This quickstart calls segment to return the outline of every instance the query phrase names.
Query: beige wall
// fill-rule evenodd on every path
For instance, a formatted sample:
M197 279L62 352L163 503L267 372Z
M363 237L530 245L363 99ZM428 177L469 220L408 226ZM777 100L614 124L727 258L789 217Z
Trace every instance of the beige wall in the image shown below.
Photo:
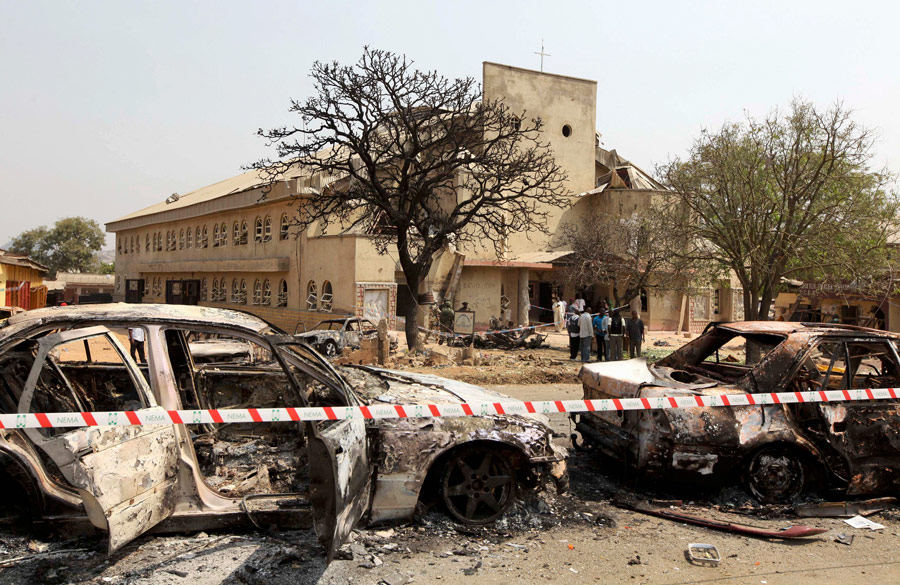
M298 322L309 326L332 314L352 314L356 312L356 283L360 281L394 283L395 260L389 255L378 255L368 237L352 235L295 237L297 229L292 227L286 240L280 237L281 216L293 217L297 207L283 199L238 209L118 231L117 238L115 301L125 300L125 279L145 279L145 302L165 302L165 280L206 279L206 296L201 299L202 304L235 308L255 313L291 332ZM272 295L268 306L253 305L253 286L257 279L270 282ZM272 228L270 241L257 242L255 238L255 220L271 218ZM231 284L234 279L247 281L247 302L238 304L232 303ZM214 279L228 281L228 292L226 302L212 301L210 294ZM191 247L187 248L187 228L195 232L198 226L207 228L208 247L200 249L194 232ZM233 225L235 221L248 223L247 244L233 245ZM213 246L214 225L227 226L228 236L223 246ZM313 281L320 300L314 312L307 309L308 285ZM331 286L333 298L331 312L325 311L320 301L327 281ZM278 286L282 280L289 286L287 307L277 307ZM146 238L150 235L151 249L154 233L161 234L164 249L147 251ZM165 250L166 232L176 233L176 250ZM160 278L159 294L154 294L153 278ZM185 234L183 246L181 238L182 229ZM135 248L130 244L135 237Z
M525 112L526 118L541 118L545 124L540 140L548 143L558 164L562 167L568 176L565 186L569 192L578 193L593 189L595 179L596 82L484 62L483 67L483 85L485 100L500 99L514 112ZM542 234L531 234L532 241L527 240L526 234L512 234L509 239L509 252L512 257L524 251L548 249L550 239ZM555 230L562 213L561 209L549 208L551 215L547 222L551 230ZM471 257L490 257L495 254L492 250L471 250ZM567 126L572 130L568 137L563 135L563 126Z

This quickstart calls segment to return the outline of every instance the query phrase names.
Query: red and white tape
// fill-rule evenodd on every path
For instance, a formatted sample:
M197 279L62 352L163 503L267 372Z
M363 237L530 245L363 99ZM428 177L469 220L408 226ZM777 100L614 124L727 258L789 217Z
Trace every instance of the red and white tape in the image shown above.
M582 400L480 402L451 404L381 404L370 406L227 409L195 410L165 410L159 407L136 411L0 414L0 429L181 424L207 424L338 420L351 418L383 419L478 416L538 413L543 414L604 411L660 410L681 408L728 407L798 403L811 403L898 400L900 391L893 388L873 389L692 396Z

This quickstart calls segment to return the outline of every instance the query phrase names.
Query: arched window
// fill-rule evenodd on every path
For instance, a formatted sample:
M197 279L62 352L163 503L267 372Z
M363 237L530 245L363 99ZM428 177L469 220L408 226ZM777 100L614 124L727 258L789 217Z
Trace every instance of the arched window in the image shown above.
M190 226L187 230L186 243L186 248L190 249L191 247L192 249L193 241L193 231L191 227Z
M212 298L213 302L218 300L219 292L219 282L217 278L213 280L212 289Z
M152 249L155 251L157 248L157 236L154 232L153 236L153 240Z
M322 293L320 299L321 310L323 311L332 312L333 300L332 286L330 282L326 280L323 284Z
M261 304L267 306L271 304L271 285L269 279L265 279L263 283L262 295Z
M307 287L307 294L306 305L308 310L317 310L318 302L318 295L316 283L312 280L309 280Z
M179 249L183 250L185 247L185 232L183 228L180 230L179 239Z
M237 246L241 244L240 225L238 221L233 222L233 228L232 245Z
M140 234L135 235L135 247L134 251L136 254L140 254L141 248L142 248Z
M207 278L202 278L200 285L200 300L205 301L207 300L208 289L207 291L208 283ZM190 232L190 228L188 231Z
M130 235L130 245L129 247L130 253L135 253L135 239L134 235Z
M220 227L220 246L228 246L228 231L226 223L223 222Z
M242 220L241 225L241 240L240 242L242 246L248 244L248 224L246 220Z
M239 304L247 304L247 283L245 279L242 279L240 286L240 295Z
M260 244L263 240L263 221L261 217L257 217L255 221L255 242Z
M227 302L228 290L228 286L226 278L222 278L220 282L220 286L216 301Z
M220 229L218 224L214 224L213 239L213 247L218 247L220 243Z
M272 237L272 223L271 216L266 215L264 222L264 228L263 241L266 242L271 241Z
M158 231L156 235L156 251L161 251L163 250L163 246L162 231Z
M257 305L262 304L262 284L260 280L256 279L254 283L252 304Z
M286 280L282 279L279 284L277 303L277 306L282 307L286 307L288 303L288 289Z
M208 230L206 225L205 224L202 228L202 243L201 247L205 249L208 247Z
M172 247L173 232L169 230L166 231L165 247L166 251L171 251Z
M239 281L235 278L232 282L231 295L231 302L236 304L240 302L240 294Z
M150 234L148 233L149 234L145 234L145 252L150 252Z
M288 214L284 213L281 217L280 228L279 236L280 240L287 240L289 234L290 220Z

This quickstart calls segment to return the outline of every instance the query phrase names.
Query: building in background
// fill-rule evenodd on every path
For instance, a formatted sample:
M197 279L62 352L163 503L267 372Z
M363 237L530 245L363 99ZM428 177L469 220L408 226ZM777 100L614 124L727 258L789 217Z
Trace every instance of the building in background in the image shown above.
M597 131L597 82L485 62L483 66L484 99L501 99L512 109L543 120L545 133L540 139L548 144L567 176L566 187L573 194L571 207L548 209L550 234L510 234L505 246L506 256L498 260L492 248L444 249L419 291L409 291L394 254L378 255L368 234L349 231L325 235L313 227L300 235L292 227L296 199L314 194L340 178L305 175L303 168L274 185L262 200L264 184L255 170L185 194L173 194L164 201L106 224L107 231L116 233L116 272L113 296L115 300L213 305L247 310L287 330L313 325L330 313L359 315L376 321L384 317L396 328L398 310L424 299L451 299L455 307L467 301L479 328L485 328L492 317L519 325L551 320L550 307L557 296L572 297L576 291L558 283L567 251L561 229L566 223L576 223L596 209L625 218L644 208L663 188L646 173L611 150L601 148ZM652 291L647 295L644 320L650 328L678 327L682 298Z
M58 290L55 304L65 301L68 305L111 302L113 298L115 276L111 274L77 273L60 272L52 283L47 283L51 290Z
M46 306L47 290L42 278L48 274L49 269L25 256L10 253L5 250L0 249L0 304L9 307L17 307L27 310Z

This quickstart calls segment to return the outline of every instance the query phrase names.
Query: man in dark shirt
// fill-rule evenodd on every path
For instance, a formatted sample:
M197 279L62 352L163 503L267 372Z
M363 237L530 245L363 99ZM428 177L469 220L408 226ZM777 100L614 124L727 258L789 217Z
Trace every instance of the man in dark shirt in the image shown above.
M632 311L631 317L626 324L626 333L628 337L628 344L630 358L641 357L641 344L643 343L645 336L643 321L639 317L637 311Z

